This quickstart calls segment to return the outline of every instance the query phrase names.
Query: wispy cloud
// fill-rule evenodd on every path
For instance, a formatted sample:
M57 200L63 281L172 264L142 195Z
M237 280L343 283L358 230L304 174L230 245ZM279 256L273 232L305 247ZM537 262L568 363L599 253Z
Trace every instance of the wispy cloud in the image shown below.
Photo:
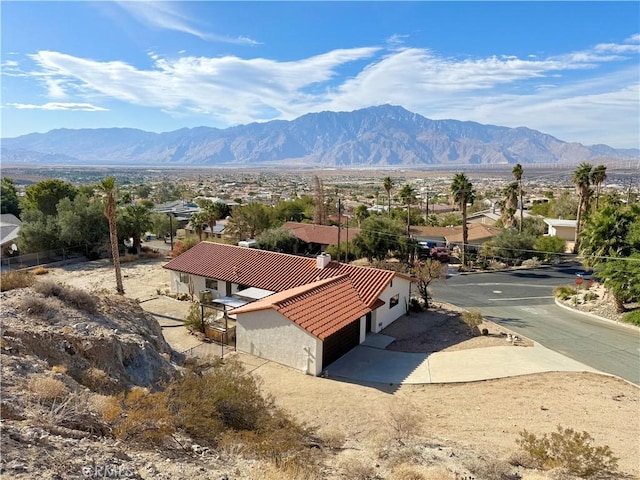
M52 102L41 105L16 103L10 103L6 105L19 109L56 110L81 111L109 111L109 109L86 103L63 103Z
M639 46L628 43L597 45L590 49L551 57L492 56L483 58L452 58L440 56L428 49L397 46L390 48L370 47L333 50L320 55L286 62L263 58L181 56L169 59L150 51L152 67L143 69L121 61L101 62L52 51L41 51L30 56L38 67L30 74L43 84L51 98L95 102L99 98L113 99L135 105L157 108L173 115L204 115L219 125L230 125L268 119L291 119L309 112L325 110L350 110L383 103L397 104L432 118L453 118L511 126L527 125L563 138L606 143L606 138L616 139L616 146L638 146L639 140L628 132L638 132L639 102L637 55ZM365 62L364 67L345 76L346 65Z
M155 0L147 1L148 0L135 1L126 0L115 2L139 21L152 27L182 32L195 36L203 40L235 44L257 45L259 42L245 36L233 37L206 32L196 26L196 22L187 15L179 6L172 2Z

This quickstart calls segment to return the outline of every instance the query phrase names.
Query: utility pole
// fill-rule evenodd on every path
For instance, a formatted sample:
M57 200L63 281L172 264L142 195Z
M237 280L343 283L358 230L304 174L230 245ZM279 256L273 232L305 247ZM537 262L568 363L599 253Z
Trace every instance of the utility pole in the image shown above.
M337 261L340 262L340 258L341 254L340 251L341 231L341 200L342 199L338 198L338 235L337 256Z

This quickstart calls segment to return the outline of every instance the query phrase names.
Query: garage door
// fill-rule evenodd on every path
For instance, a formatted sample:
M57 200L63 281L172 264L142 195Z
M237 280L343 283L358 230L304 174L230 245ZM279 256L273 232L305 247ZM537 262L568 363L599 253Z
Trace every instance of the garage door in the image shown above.
M326 338L323 343L323 369L359 344L360 334L360 321L359 319L345 327Z

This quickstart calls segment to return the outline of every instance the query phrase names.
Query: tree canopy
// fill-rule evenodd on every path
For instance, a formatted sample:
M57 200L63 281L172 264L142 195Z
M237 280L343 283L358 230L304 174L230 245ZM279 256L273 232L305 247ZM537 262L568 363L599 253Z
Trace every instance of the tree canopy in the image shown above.
M77 193L77 189L71 184L58 179L49 179L26 187L24 196L22 202L22 208L28 210L38 210L48 217L57 214L56 206L64 198L74 199Z
M19 201L17 193L17 189L13 180L7 177L2 177L0 189L0 208L2 214L12 214L19 218L20 215L20 210Z

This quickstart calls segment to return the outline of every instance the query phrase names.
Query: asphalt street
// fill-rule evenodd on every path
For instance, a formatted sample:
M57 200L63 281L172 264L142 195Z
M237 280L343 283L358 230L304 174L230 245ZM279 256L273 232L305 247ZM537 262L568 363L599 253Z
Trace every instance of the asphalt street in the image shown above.
M558 285L574 284L576 273L585 273L578 263L568 263L556 266L514 271L452 275L444 282L432 282L432 290L435 300L447 302L466 309L477 309L489 320L506 327L541 344L546 347L603 372L613 374L640 385L640 330L571 311L556 305L551 291Z

